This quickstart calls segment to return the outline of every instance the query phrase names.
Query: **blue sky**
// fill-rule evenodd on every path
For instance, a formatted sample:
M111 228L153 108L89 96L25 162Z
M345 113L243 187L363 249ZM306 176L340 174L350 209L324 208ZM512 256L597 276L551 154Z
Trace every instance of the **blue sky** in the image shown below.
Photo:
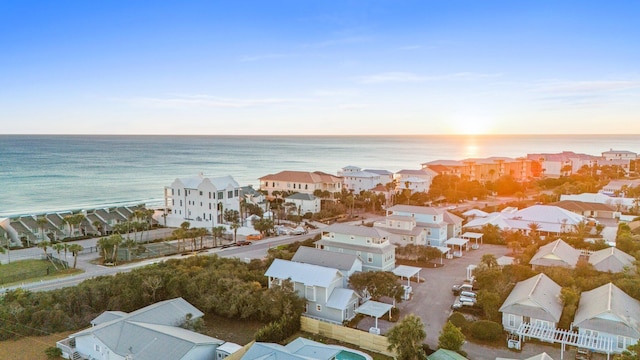
M640 133L640 3L633 1L458 1L454 0L390 1L57 1L0 0L0 132L8 134L375 134L564 133Z

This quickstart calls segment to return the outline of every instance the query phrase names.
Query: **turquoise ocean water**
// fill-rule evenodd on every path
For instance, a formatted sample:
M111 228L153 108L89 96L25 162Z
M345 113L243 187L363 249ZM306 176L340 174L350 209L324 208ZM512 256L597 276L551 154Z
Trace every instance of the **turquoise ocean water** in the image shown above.
M241 185L254 185L257 189L259 177L284 170L324 171L333 174L346 165L395 171L403 169L419 169L421 163L439 159L455 159L495 156L521 157L531 153L571 151L596 155L610 149L640 151L640 135L577 135L423 136L60 136L38 135L0 135L0 217L56 211L84 209L143 202L152 206L162 204L163 189L176 178L194 176L201 172L210 176L232 175Z

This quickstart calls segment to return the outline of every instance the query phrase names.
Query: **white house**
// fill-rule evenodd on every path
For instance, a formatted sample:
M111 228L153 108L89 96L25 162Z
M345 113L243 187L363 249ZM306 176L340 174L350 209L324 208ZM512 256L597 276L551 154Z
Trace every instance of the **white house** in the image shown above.
M636 300L611 283L609 283L590 291L582 292L574 318L573 327L577 327L579 334L590 335L598 338L600 344L593 344L597 347L607 349L614 353L620 353L630 345L636 344L640 338L640 302Z
M66 339L57 343L57 347L63 351L63 356L68 359L74 359L78 358L120 360L132 359L147 360L165 359L192 360L207 360L216 358L216 349L225 342L220 340L188 330L178 326L186 320L188 316L192 319L198 319L204 314L180 297L153 304L130 313L110 311L104 313L92 321L92 327L73 334Z
M285 198L285 203L289 203L295 205L295 211L301 215L303 215L309 212L312 213L318 213L321 209L321 198L316 197L312 194L304 193L295 193Z
M224 222L224 210L231 210L239 211L240 186L231 176L217 177L211 178L205 177L202 173L195 177L175 179L171 186L165 187L165 212L166 224L164 219L157 219L160 223L170 227L179 227L182 222L189 221L192 227L202 227L209 228L217 226Z
M562 313L563 305L560 299L561 286L542 273L531 278L517 283L499 310L502 314L502 324L505 330L513 333L524 323L530 324L534 326L543 327L551 329L555 329Z
M381 184L383 185L391 181L387 175L381 174L378 172L362 170L361 168L354 166L347 166L338 171L337 175L343 178L344 188L348 190L353 190L356 194L362 191L370 190Z
M424 168L419 170L410 170L404 169L399 171L394 174L394 179L396 182L396 191L401 191L404 189L409 189L412 193L421 192L428 192L434 177L438 175L438 173L428 168Z
M538 225L538 231L542 234L559 234L573 231L580 222L586 221L586 217L561 208L557 206L543 205L535 205L524 209L511 212L506 212L492 213L485 217L477 217L471 220L463 226L466 229L478 229L487 224L497 225L502 230L519 230L528 233L533 222Z

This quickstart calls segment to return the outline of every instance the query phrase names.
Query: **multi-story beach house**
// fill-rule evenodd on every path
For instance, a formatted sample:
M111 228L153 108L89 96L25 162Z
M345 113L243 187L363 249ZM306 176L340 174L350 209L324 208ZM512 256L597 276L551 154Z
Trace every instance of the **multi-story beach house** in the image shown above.
M365 191L373 189L378 185L384 185L391 182L390 172L382 170L363 170L359 167L355 166L346 166L336 173L338 176L342 177L344 188L350 191L353 190L356 194Z
M300 246L294 255L291 261L315 265L338 269L343 274L343 287L348 288L348 280L351 275L362 270L362 260L357 256L353 254L340 253L325 251L321 249L304 246Z
M362 271L392 271L395 267L395 246L390 243L389 238L390 234L386 231L374 227L358 226L342 224L334 224L322 229L321 239L315 242L316 247L328 251L356 255L362 260Z
M570 151L566 151L559 153L541 153L527 154L527 159L538 162L540 165L543 177L553 177L568 176L575 173L583 167L594 168L601 162L602 158L597 156L579 153L575 153Z
M239 211L240 186L231 176L215 177L205 177L202 173L197 176L189 178L178 178L169 186L165 188L165 219L160 221L166 221L165 225L171 227L179 227L183 222L188 221L192 227L198 227L211 228L224 223L224 210L231 210Z
M285 280L291 281L295 292L306 300L305 315L311 317L330 322L339 324L352 319L356 315L355 310L358 306L359 296L352 290L343 287L343 275L338 269L322 266L279 259L275 259L265 274L269 279L268 283L270 287L283 284Z
M267 195L272 196L274 191L294 193L295 192L313 194L316 190L325 191L332 193L341 192L343 185L342 178L333 175L318 171L313 172L297 171L282 171L275 174L270 174L259 178L260 184L260 190L267 192Z
M619 196L624 198L626 196L625 191L629 188L634 188L640 186L640 180L637 179L633 180L612 180L602 188L599 192L606 195L610 196L614 196L618 197Z
M394 179L396 182L396 191L401 191L407 189L411 191L411 193L424 192L428 192L434 177L438 175L438 173L428 168L423 168L418 170L404 169L399 171L394 174Z
M285 198L285 205L291 204L293 208L293 213L297 215L303 215L307 213L318 213L321 209L321 199L317 197L312 194L304 193L295 193Z
M405 205L395 205L388 208L384 221L375 222L374 227L384 230L390 234L390 241L395 244L402 245L410 244L432 246L445 246L444 242L450 238L459 237L462 230L462 219L442 209L432 207L428 207Z
M600 165L605 165L618 166L622 168L628 175L633 168L637 173L638 169L638 164L640 164L638 154L634 152L623 150L615 150L611 149L608 151L602 152L602 156L603 160L601 161Z
M494 181L499 178L506 175L512 176L517 181L524 181L540 176L540 170L535 161L527 158L490 157L488 158L472 158L461 160L437 160L421 164L423 169L429 169L440 174L454 175L472 181L478 181L483 182L490 181Z

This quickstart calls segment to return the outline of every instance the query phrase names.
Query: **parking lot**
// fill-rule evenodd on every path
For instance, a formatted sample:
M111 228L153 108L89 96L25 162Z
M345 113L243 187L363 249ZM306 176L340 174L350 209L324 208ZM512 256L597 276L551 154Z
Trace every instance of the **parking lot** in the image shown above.
M422 319L427 335L426 342L432 349L436 349L440 332L452 311L450 308L455 298L451 290L453 285L462 283L466 279L467 265L478 264L484 254L493 254L497 258L504 255L509 251L505 246L489 245L483 245L477 250L468 250L461 258L443 259L444 266L435 268L424 268L420 271L420 275L425 281L418 284L412 280L413 296L411 300L402 302L398 306L402 317L412 313L417 315ZM462 348L467 352L469 359L475 360L494 359L498 357L522 359L544 352L556 359L560 359L560 349L552 346L527 342L524 346L522 352L512 351L506 348L493 348L468 342ZM366 317L359 323L358 328L366 331L374 325L375 319ZM383 335L396 324L381 319L380 318L378 325ZM566 351L563 358L568 359L572 353Z

